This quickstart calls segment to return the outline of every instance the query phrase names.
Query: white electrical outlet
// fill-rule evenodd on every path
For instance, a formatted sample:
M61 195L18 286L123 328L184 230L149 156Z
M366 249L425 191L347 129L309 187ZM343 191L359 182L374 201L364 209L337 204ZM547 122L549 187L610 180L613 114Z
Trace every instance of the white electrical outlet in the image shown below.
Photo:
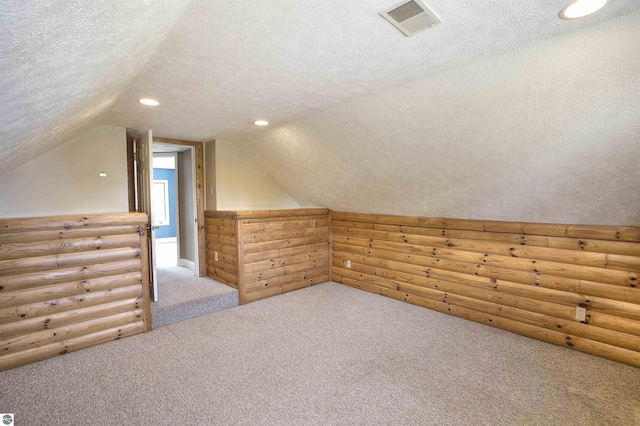
M586 308L576 307L576 311L575 316L576 320L583 321L583 322L586 321Z
M346 266L347 268L351 268L351 260L346 260Z
M219 260L219 256L217 251L214 251L214 261L218 261Z

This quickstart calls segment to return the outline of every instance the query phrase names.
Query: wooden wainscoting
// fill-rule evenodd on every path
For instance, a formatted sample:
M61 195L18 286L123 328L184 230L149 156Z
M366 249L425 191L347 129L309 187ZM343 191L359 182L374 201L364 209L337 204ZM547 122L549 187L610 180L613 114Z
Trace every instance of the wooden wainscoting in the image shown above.
M149 330L151 325L149 305L148 272L146 237L147 215L135 213L65 216L21 219L0 219L0 371Z
M240 303L243 304L326 281L329 279L329 209L294 209L290 210L244 211L206 211L207 220L208 276L233 286L239 290ZM214 252L218 252L218 262L214 260Z
M237 236L238 230L238 219L223 218L229 212L205 211L206 223L206 242L207 250L206 254L207 264L207 276L232 287L238 289L238 240Z
M640 228L501 222L338 213L332 212L332 280L337 282L573 349L640 367ZM576 319L577 308L587 309L584 322Z

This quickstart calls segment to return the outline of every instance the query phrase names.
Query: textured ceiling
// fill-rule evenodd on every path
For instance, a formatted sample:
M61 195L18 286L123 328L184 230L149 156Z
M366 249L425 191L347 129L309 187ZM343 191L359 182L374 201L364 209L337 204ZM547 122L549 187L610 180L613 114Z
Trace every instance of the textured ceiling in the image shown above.
M103 0L90 1L76 0L55 1L10 0L0 2L0 167L0 175L98 125L107 123L103 115L126 90L132 79L139 74L188 5L189 1L125 1Z
M156 135L193 140L227 139L233 142L301 204L320 205L339 210L488 219L640 225L640 174L637 164L640 135L640 1L614 0L598 13L582 20L564 21L556 16L567 0L502 1L428 0L444 23L407 39L377 14L397 0L308 1L294 0L245 1L149 0L46 1L0 1L0 175L95 126L107 123L139 131L151 128ZM144 107L136 102L142 96L160 100L157 108ZM266 118L273 124L265 129L252 125L256 118Z
M0 175L96 125L111 124L138 130L152 128L157 135L204 141L219 138L237 141L257 132L251 122L263 116L276 124L368 94L383 91L398 85L531 42L588 29L593 23L612 19L639 8L636 0L616 0L594 17L568 23L556 17L565 0L510 1L432 0L427 3L440 15L444 23L408 39L376 14L394 4L397 0L319 1L286 0L254 1L139 0L43 1L8 0L0 3L0 94ZM142 96L157 98L162 104L154 109L139 105L135 100Z
M568 33L479 60L369 96L333 106L236 141L236 145L302 205L318 205L341 211L535 222L640 225L640 11L592 26L589 31Z

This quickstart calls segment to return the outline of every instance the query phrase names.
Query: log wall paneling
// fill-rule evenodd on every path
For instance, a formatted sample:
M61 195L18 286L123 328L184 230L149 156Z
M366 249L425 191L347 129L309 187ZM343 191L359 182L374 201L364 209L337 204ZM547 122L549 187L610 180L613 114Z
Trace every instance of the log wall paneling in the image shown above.
M238 221L235 219L221 219L217 217L216 212L206 211L206 244L207 276L232 287L238 289L238 240L237 236L238 228Z
M357 214L332 212L332 280L347 285L570 348L640 367L640 228L600 226L523 223ZM586 321L576 319L576 308L586 309Z
M150 330L150 316L148 286L148 266L145 261L147 215L136 213L65 216L21 219L0 219L0 371L76 350Z
M329 211L325 209L294 209L290 210L244 211L206 211L207 223L207 268L209 276L219 281L237 288L241 304L247 303L329 280ZM213 260L217 251L218 261Z

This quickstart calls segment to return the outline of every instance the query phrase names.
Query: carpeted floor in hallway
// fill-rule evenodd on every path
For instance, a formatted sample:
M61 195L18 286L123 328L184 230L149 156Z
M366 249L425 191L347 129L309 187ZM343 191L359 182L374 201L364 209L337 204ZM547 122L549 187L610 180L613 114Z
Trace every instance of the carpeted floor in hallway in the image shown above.
M154 329L163 326L237 306L240 302L237 290L207 277L196 277L193 270L177 266L157 267L158 290L159 300L151 303L152 324Z

